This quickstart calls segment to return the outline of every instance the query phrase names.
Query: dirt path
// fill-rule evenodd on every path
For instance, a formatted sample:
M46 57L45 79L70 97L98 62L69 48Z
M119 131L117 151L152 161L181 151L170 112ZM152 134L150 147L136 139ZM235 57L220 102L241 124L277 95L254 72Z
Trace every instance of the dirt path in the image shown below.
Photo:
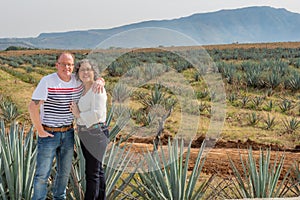
M248 156L248 152L247 148L232 148L227 146L234 146L229 142L220 144L221 143L217 143L215 147L208 150L206 156L206 160L202 171L207 174L213 174L217 173L220 176L227 176L232 174L229 158L233 161L238 169L242 170L241 159L241 155L245 162ZM284 157L285 156L283 172L286 172L293 164L298 163L299 165L300 159L300 151L297 149L292 149L294 150L288 149L284 150L278 147L279 150L275 150L273 146L271 153L271 161L273 164L276 159L277 155L277 165L279 160L284 153ZM134 143L131 147L133 152L145 152L148 150L152 151L153 147L152 144L138 143ZM200 148L192 148L189 163L189 169L192 170L195 164L195 162L199 149ZM254 145L252 150L254 157L258 159L260 152L259 145ZM263 150L265 156L267 152L267 146L261 146ZM219 147L223 145L225 147ZM166 146L163 147L166 148Z
M221 148L213 148L215 149L211 149L207 155L203 171L204 172L208 174L217 173L222 176L226 176L231 174L232 172L229 160L229 158L233 161L238 168L241 169L241 160L240 156L242 155L243 159L247 159L248 155L248 153L247 149L241 149ZM271 151L271 159L272 163L274 163L277 153L277 162L278 164L280 157L284 154L285 156L284 165L284 169L285 173L294 163L299 163L300 159L300 152L291 152L275 151ZM258 150L253 150L253 154L257 159L260 153L260 151ZM198 150L194 148L193 152L192 157L196 157ZM265 153L266 155L266 151L264 151Z

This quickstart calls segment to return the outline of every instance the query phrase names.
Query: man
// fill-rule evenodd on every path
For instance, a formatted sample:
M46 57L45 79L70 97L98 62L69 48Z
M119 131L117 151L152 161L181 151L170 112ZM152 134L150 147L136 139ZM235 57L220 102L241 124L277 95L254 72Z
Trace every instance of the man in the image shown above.
M34 179L34 189L33 200L40 199L45 199L47 194L47 185L54 157L56 158L56 165L57 171L53 185L52 191L53 193L53 199L66 199L66 189L72 164L72 160L74 148L73 114L69 110L71 101L77 102L79 99L83 90L82 84L75 77L72 73L74 68L74 56L70 53L64 52L58 56L56 64L57 72L48 75L42 78L32 96L32 100L29 105L30 118L38 133L38 145L36 171ZM103 79L97 83L98 89L103 85Z

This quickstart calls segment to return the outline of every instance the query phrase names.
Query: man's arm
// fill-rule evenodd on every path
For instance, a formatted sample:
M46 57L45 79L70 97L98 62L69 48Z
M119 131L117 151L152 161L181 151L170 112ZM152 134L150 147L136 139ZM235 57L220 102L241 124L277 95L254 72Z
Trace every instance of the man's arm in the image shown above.
M41 100L32 100L29 105L28 108L30 115L31 120L34 126L38 132L39 136L42 137L49 137L47 136L53 137L53 135L45 131L44 131L43 127L41 123L39 112L40 105L44 102Z

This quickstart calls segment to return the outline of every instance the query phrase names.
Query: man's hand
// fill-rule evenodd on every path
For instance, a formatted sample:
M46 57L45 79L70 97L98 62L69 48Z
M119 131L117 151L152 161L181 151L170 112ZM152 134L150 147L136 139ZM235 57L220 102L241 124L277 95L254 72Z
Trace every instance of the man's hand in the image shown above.
M93 92L95 93L99 93L101 92L102 94L103 90L103 89L105 85L105 80L101 77L99 78L93 83L92 88Z
M54 135L49 133L46 131L42 129L43 130L38 130L38 133L39 137L43 138L50 137L54 137Z

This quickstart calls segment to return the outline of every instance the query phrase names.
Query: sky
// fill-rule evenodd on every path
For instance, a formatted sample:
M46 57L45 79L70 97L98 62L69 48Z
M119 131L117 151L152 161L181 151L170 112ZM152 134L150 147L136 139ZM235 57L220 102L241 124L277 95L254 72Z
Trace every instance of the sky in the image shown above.
M106 29L143 21L156 20L172 19L189 16L193 14L212 12L224 9L233 9L252 6L270 6L276 8L284 8L291 12L300 13L300 0L0 0L1 9L0 14L0 38L12 38L37 37L40 33L61 32L80 30L99 29Z

